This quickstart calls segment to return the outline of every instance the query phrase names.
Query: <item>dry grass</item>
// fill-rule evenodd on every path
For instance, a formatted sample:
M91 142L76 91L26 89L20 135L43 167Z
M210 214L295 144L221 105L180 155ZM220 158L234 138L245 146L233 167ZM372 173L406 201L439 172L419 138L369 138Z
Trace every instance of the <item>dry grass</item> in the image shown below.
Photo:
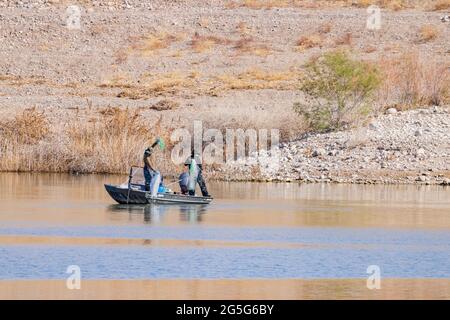
M12 120L4 120L0 122L0 171L50 171L43 167L51 163L47 158L54 153L58 153L58 150L45 142L51 134L47 118L44 114L33 108L18 113Z
M230 46L239 54L246 54L260 56L264 57L270 54L271 50L267 45L257 42L252 37L247 35L250 31L244 23L240 23L237 28L240 32L240 38L236 40L229 39L212 35L205 35L205 36L195 33L191 40L188 44L195 52L199 53L211 50L213 48L218 45L226 46Z
M320 25L317 32L320 34L327 34L331 32L332 28L332 24L330 23L324 23Z
M372 45L368 45L364 47L363 50L364 53L372 53L377 51L377 47Z
M106 172L119 173L126 172L131 165L139 164L142 151L154 138L154 133L152 129L141 117L137 110L114 108L108 108L100 111L102 116L97 118L92 117L87 121L82 119L68 125L66 132L71 151L67 158L68 162L69 171L82 172Z
M302 120L295 114L290 106L276 105L270 108L256 107L244 107L237 105L215 107L211 112L205 112L202 117L204 128L218 128L223 134L227 128L229 129L244 129L242 130L252 129L256 130L263 129L269 130L275 128L280 130L280 140L285 141L298 137L298 135L306 130L306 126Z
M409 8L422 8L426 1L414 0L360 0L354 1L356 0L350 0L345 2L347 6L355 6L361 8L365 8L371 5L376 5L382 8L396 11Z
M20 144L25 145L34 144L46 137L49 133L49 123L45 115L34 107L26 109L14 117L14 119L5 121L1 123L0 131L3 139L7 140L13 144Z
M376 1L372 0L358 0L356 1L355 2L355 6L361 8L365 8L371 5L376 3Z
M298 77L298 72L292 71L268 72L257 68L253 68L236 75L230 75L230 74L218 76L215 80L221 83L220 88L223 90L244 90L267 89L286 90L293 89L295 85L294 82Z
M154 92L158 94L161 93L173 93L180 88L189 88L193 87L194 83L192 82L192 78L190 74L186 75L185 73L179 72L173 72L161 75L157 79L151 80L147 88L150 92Z
M384 81L379 94L380 103L385 106L394 105L401 109L407 109L425 105L439 105L448 103L450 100L449 92L450 84L450 74L449 69L450 65L435 58L426 58L422 57L416 52L408 52L396 58L384 58L380 60L379 65L383 72Z
M240 35L244 37L244 36L248 36L248 35L252 30L245 22L241 21L242 22L239 22L236 28Z
M268 46L264 44L255 42L252 37L241 37L240 39L235 42L233 47L237 52L238 54L257 55L255 56L265 57L269 55L272 51L269 46Z
M303 36L298 39L296 43L297 46L302 49L308 49L316 47L321 47L323 41L322 37L318 34L314 34L307 36Z
M301 1L277 0L244 0L240 2L241 3L231 1L227 4L227 8L246 7L246 8L259 10L260 9L281 8L293 6L296 5L294 4Z
M117 65L125 63L128 59L128 54L126 50L122 49L120 49L114 53L114 61Z
M433 9L433 10L437 11L450 9L450 0L439 0L434 4Z
M101 88L131 88L134 86L131 77L128 73L120 72L115 74L114 74L111 79L109 79L103 82L98 86Z
M12 119L0 122L0 171L36 172L127 173L131 165L142 165L142 154L145 148L154 141L155 137L162 137L166 143L166 149L157 151L156 166L164 175L176 173L180 168L174 165L170 157L174 144L169 140L172 130L180 127L180 123L164 121L162 117L149 121L136 109L109 107L98 111L92 110L71 115L65 122L50 121L46 114L34 108L25 110ZM225 128L260 129L281 128L281 139L290 139L302 130L302 122L292 114L292 110L279 107L275 110L253 109L237 107L218 108L202 115L205 128L217 128L225 133ZM270 75L256 72L254 78L285 79L287 75L277 74ZM188 129L193 124L188 121L182 126Z
M89 30L92 36L102 35L100 34L107 32L107 27L105 25L101 24L94 24L89 27Z
M168 73L151 75L150 77L144 77L140 79L139 83L119 82L117 86L123 89L117 96L120 97L125 97L131 99L139 99L159 96L164 95L174 95L186 89L194 89L197 82L193 73L179 72L172 72Z
M353 41L353 37L351 32L346 32L336 39L334 43L335 43L336 46L351 46Z
M218 45L226 45L231 43L231 41L230 40L215 36L211 35L206 36L202 36L197 33L196 32L189 43L189 45L195 52L199 53L210 50L211 49L215 46Z
M419 31L419 37L418 42L428 42L434 40L438 37L439 33L439 30L434 25L428 24L422 26Z
M83 173L126 173L131 165L140 165L143 150L151 143L156 136L160 136L168 140L169 135L161 124L161 117L151 126L143 119L137 110L114 108L101 109L98 115L91 114L88 118L75 117L60 126L54 123L52 129L45 114L33 108L23 111L12 120L1 122L0 138L0 171L76 172ZM167 160L168 155L163 152L157 160L162 171L172 164Z
M39 76L34 76L32 75L28 77L25 77L13 75L0 75L0 81L12 86L34 85L40 85L49 84L51 83L44 78Z
M159 52L160 50L168 48L171 44L177 41L181 41L184 37L182 35L178 35L166 32L167 31L160 31L160 32L138 37L130 37L131 46L131 50L137 51L140 55L145 56L153 55Z
M171 100L167 99L163 99L159 101L151 106L150 109L158 111L172 110L178 108L180 104L178 102Z
M442 1L442 5L435 4L435 0L420 1L422 0L317 0L313 1L307 0L243 0L239 1L230 1L224 6L229 9L233 9L241 7L257 10L265 9L282 8L323 8L350 7L366 8L371 5L376 5L382 8L395 11L404 9L413 8L421 9L432 6L440 8L440 7L445 8L446 2L449 0L439 0L438 3Z
M210 23L209 19L206 17L200 17L198 21L198 25L203 28L208 28Z
M203 77L199 72L194 70L181 72L176 72L160 74L155 74L141 77L139 82L130 80L127 76L120 74L100 85L103 88L120 88L121 90L117 95L117 97L132 99L144 99L161 96L167 97L181 94L217 96L228 90L243 90L266 89L290 90L295 88L295 82L298 78L299 72L295 70L271 71L266 71L256 68L251 68L243 72L236 74L226 74L215 76Z
M392 10L396 11L408 8L408 6L405 1L401 0L384 0L382 1L381 2L381 7Z

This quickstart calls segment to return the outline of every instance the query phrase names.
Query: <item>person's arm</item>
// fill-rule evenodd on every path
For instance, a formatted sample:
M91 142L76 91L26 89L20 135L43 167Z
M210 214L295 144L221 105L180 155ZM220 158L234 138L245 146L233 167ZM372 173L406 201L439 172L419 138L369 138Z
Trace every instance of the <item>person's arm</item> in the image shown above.
M157 146L160 141L160 138L157 138L153 144L145 150L144 155L144 163L150 170L155 171L157 171L153 168L155 167L153 162L150 158L150 157L153 153L153 149Z
M152 153L147 149L144 154L144 158L143 159L145 166L149 168L150 170L155 171L153 164L153 162L150 158Z

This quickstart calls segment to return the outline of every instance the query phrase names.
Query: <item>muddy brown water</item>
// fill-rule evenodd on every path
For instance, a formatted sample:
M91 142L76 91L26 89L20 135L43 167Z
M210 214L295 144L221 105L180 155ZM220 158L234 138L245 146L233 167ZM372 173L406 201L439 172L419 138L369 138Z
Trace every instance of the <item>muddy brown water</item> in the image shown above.
M104 190L103 183L122 183L125 176L1 173L0 178L0 298L113 298L117 299L138 298L162 299L167 298L307 299L338 298L450 298L450 189L437 186L337 185L333 184L243 183L209 182L209 188L215 199L211 205L164 205L126 206L115 204ZM82 287L79 291L66 288L67 268L72 265L80 266ZM367 268L374 265L380 268L381 289L368 290L367 285Z

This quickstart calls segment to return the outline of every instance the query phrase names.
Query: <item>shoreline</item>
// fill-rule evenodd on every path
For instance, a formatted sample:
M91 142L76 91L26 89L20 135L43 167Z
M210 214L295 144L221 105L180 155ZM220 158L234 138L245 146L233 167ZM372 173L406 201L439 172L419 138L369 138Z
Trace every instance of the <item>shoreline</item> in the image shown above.
M450 111L448 106L436 107L402 111L392 110L371 119L369 123L345 130L322 133L308 133L297 139L281 143L274 159L271 153L266 151L220 165L204 165L204 175L206 179L217 181L317 183L417 185L450 185ZM132 156L125 158L113 158L112 162L103 156L105 149L95 148L79 151L87 155L79 157L78 152L59 153L49 145L37 144L34 156L25 149L20 150L21 156L11 152L2 159L7 164L10 159L17 164L11 166L5 165L0 172L61 173L78 175L83 174L101 174L128 175L129 165L140 163L140 152L145 141L134 143L131 152L127 147L131 143L124 143L119 151L112 143L106 153L118 151L119 156L125 152ZM161 153L157 166L166 179L177 179L178 175L169 172L181 172L182 168L173 164L169 152ZM137 134L121 137L126 141L135 142L136 138L143 139ZM89 134L82 141L81 145L89 144L92 138ZM80 145L79 140L75 139L71 143L75 146ZM48 162L56 162L57 166L47 166ZM128 114L119 111L119 116L123 117ZM101 165L90 165L97 162ZM118 121L117 126L122 122Z
M420 278L394 278L382 279L380 290L369 290L366 285L367 281L364 277L360 279L147 279L125 280L81 280L81 290L69 290L66 286L66 279L56 280L0 280L0 299L18 299L160 299L273 299L435 299L450 299L450 280L443 278L432 278L428 279Z
M220 169L221 178L228 180L246 180L315 182L369 184L408 184L431 185L450 185L450 115L448 107L436 107L401 111L391 108L384 114L374 118L367 124L351 129L333 132L309 134L295 140L281 144L278 152L273 155L268 153L261 153L248 159L231 163Z
M443 179L432 179L425 181L419 181L410 178L414 176L414 173L397 179L393 179L388 175L380 175L380 171L373 174L381 178L360 177L355 180L354 178L342 176L323 179L317 178L311 178L307 180L297 179L298 180L290 179L251 178L239 177L214 177L218 172L211 173L209 172L205 173L206 180L217 182L240 182L245 183L249 182L256 183L270 183L315 184L345 184L356 185L360 184L367 185L405 185L428 186L450 186L450 177L450 170L444 173L440 173L440 175L444 176ZM55 174L75 176L107 175L116 176L126 176L127 173L85 172L81 173L61 172L47 171L0 171L0 174L30 174L34 175L45 174ZM164 175L164 179L174 180L176 179L176 175ZM416 174L420 176L419 172Z

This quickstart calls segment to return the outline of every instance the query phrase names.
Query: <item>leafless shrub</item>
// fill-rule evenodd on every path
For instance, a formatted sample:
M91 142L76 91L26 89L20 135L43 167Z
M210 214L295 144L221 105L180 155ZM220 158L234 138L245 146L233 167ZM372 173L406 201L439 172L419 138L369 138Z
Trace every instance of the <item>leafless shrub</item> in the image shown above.
M335 45L340 46L345 45L350 46L352 45L353 37L351 32L346 32L335 40Z
M433 40L436 39L439 34L439 32L437 28L433 25L428 24L423 26L422 26L419 31L419 37L418 42L428 42Z
M449 65L440 61L436 58L423 58L416 51L405 53L396 58L382 58L379 63L381 70L383 70L383 81L381 89L379 93L379 100L384 106L395 105L402 109L407 109L422 105L438 105L447 103L449 99L450 76Z
M320 35L316 34L314 34L307 36L303 36L299 38L296 44L298 47L303 48L307 48L307 49L319 46L321 46L322 42L322 38Z

